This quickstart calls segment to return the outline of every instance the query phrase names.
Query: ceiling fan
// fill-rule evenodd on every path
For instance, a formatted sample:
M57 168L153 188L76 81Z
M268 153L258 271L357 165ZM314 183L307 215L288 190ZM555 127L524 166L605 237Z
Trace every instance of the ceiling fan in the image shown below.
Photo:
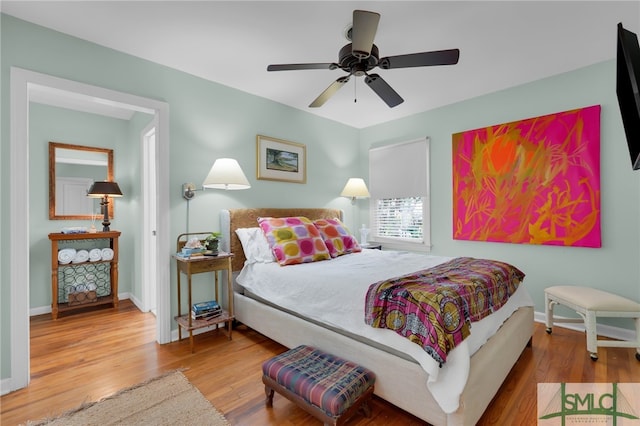
M378 47L373 43L377 30L380 17L378 13L360 10L354 10L352 27L346 31L346 36L351 42L340 49L337 63L272 64L267 67L267 71L278 71L320 69L334 70L338 68L348 73L335 81L316 98L309 106L313 108L321 106L343 86L347 83L352 75L357 77L365 76L365 83L390 107L395 107L404 101L396 91L378 74L368 72L377 67L388 69L457 64L459 57L459 49L452 49L391 56L380 58Z

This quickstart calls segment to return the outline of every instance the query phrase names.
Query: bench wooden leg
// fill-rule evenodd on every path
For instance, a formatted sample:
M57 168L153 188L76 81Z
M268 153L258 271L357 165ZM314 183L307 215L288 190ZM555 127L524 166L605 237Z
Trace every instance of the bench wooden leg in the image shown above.
M368 401L364 401L360 407L360 410L366 418L370 418L371 416L371 409L368 403Z
M266 396L265 405L268 407L272 407L273 405L274 389L270 388L269 386L265 385L265 392Z

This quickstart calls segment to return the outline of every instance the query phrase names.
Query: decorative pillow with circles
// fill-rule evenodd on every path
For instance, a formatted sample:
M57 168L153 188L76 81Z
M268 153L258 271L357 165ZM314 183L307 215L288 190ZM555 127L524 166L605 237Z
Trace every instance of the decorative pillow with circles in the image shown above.
M283 266L331 259L329 251L315 225L307 218L303 216L296 217L285 217L281 218L263 217L258 218L258 223L264 234L278 263Z
M318 229L329 251L330 255L334 258L346 254L358 252L362 250L355 237L351 234L347 228L339 219L335 218L336 219L319 219L314 221L313 223Z

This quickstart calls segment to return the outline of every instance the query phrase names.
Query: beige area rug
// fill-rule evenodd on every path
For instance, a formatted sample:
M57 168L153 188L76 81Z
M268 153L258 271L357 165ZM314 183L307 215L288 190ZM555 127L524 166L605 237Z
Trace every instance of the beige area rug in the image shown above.
M97 402L85 404L56 418L27 423L28 426L51 425L77 426L100 425L199 425L226 426L230 424L221 413L216 410L211 404L189 381L180 371L173 371L164 375L126 389L120 390L115 394Z

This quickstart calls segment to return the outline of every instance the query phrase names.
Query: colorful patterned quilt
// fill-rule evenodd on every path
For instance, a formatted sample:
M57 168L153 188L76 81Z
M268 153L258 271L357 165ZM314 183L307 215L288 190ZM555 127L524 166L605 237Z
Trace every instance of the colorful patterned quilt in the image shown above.
M525 274L515 267L507 263L491 260L460 257L428 269L399 277L381 281L370 286L365 299L365 322L373 327L390 329L419 345L442 366L446 361L447 354L470 334L471 322L480 320L503 306L518 287Z

